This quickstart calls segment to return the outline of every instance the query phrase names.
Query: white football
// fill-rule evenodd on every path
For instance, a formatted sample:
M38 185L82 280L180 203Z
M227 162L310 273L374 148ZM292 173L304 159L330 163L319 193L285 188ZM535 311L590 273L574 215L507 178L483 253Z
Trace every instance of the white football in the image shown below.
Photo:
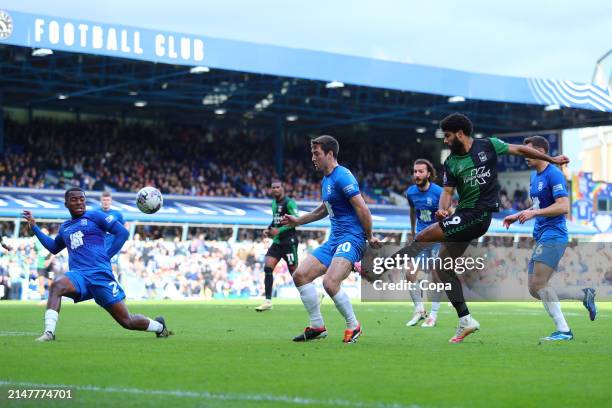
M136 204L140 211L147 214L152 214L158 211L162 207L163 203L163 198L161 192L157 189L153 187L148 186L143 188L138 192L137 197Z

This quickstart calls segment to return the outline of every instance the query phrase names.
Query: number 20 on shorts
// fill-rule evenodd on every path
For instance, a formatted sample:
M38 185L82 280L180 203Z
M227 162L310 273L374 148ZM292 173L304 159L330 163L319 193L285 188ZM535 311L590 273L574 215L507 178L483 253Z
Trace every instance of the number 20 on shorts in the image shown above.
M351 248L351 243L349 242L345 242L345 243L338 245L336 252L337 253L345 253L350 252Z

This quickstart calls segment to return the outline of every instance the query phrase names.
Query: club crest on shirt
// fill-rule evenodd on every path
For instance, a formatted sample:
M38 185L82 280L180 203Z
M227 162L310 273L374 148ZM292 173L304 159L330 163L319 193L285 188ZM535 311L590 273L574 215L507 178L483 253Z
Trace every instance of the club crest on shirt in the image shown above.
M542 191L543 189L543 181L539 181L538 184L538 191Z
M486 162L487 159L486 152L482 151L478 153L479 158L481 162Z
M427 197L427 205L430 206L433 204L433 201L431 197Z
M80 225L83 226L87 226L87 219L83 219L80 221Z

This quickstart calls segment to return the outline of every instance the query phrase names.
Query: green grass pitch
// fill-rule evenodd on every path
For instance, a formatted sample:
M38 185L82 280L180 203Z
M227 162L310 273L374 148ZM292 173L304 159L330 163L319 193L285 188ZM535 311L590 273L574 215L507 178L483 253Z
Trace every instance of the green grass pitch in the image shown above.
M272 312L255 313L256 302L129 302L131 312L153 316L163 314L175 335L167 339L156 339L152 333L129 332L119 327L105 312L94 304L64 305L58 325L56 342L39 344L34 341L42 329L44 306L31 303L0 303L0 406L96 406L117 407L176 406L233 407L350 406L379 408L428 407L610 406L610 377L612 370L612 303L600 304L596 322L590 322L581 303L566 303L562 305L576 338L572 342L542 343L538 339L554 330L552 323L539 303L472 303L469 308L481 324L481 330L461 344L448 344L457 324L454 310L443 303L437 328L404 327L412 311L412 305L393 303L359 303L354 306L365 332L357 344L342 345L343 320L328 298L322 308L330 336L326 340L307 343L294 343L290 340L306 326L306 314L301 304L294 302L276 302ZM11 388L36 388L46 384L72 386L74 400L70 403L59 401L9 400L6 395Z

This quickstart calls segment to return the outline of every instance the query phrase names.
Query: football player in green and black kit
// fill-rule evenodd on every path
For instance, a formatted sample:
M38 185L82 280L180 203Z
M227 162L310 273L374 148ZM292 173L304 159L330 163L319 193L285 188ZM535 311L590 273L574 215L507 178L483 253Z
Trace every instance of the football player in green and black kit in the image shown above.
M473 125L465 115L454 113L443 119L439 124L444 134L444 143L450 148L451 153L444 163L443 189L436 214L438 221L418 233L413 243L402 249L398 254L414 257L422 250L422 243L429 242L453 243L442 245L439 256L443 260L449 257L455 259L461 256L469 245L470 241L477 239L486 233L491 222L492 213L499 210L499 187L497 177L498 156L508 154L544 161L560 165L570 162L566 156L551 157L544 153L524 145L510 145L496 138L472 139ZM451 289L446 292L457 312L459 319L457 333L449 340L452 344L462 342L465 337L479 329L480 325L470 314L464 299L460 281L453 270L444 268L438 272L440 280L445 283L450 283ZM459 198L457 208L452 213L450 204L456 188Z
M292 275L298 264L298 242L295 228L281 225L281 221L285 215L298 216L298 208L295 200L285 195L282 182L275 180L271 182L271 194L273 198L272 205L272 211L273 219L271 223L264 232L264 237L272 238L272 244L266 253L264 270L265 272L265 302L254 310L259 312L273 309L272 308L273 271L280 259L284 259L287 264L289 271Z

